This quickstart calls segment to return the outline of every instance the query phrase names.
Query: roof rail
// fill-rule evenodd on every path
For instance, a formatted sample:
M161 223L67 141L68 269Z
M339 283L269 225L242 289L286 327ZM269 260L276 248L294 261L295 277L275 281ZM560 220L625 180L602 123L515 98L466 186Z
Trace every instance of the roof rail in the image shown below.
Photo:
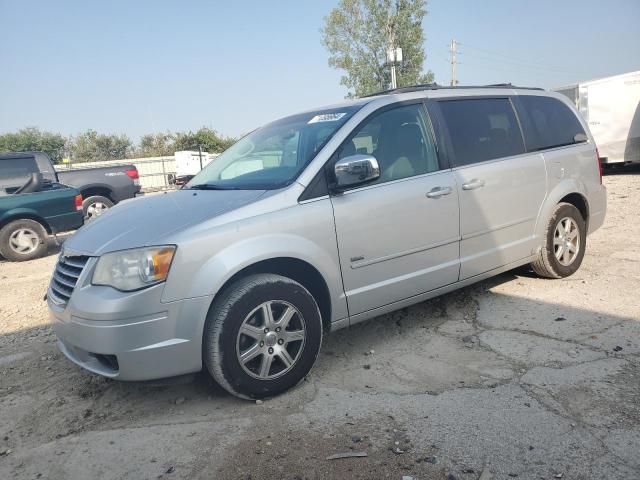
M485 88L489 89L494 88L507 88L527 90L537 90L541 91L545 89L537 87L521 87L515 86L510 83L503 83L486 85L468 86L447 86L439 85L436 83L430 83L428 84L421 84L386 90L366 95L360 98L363 98L377 96L390 94L405 93L428 90L451 89L480 89Z
M395 93L407 93L416 91L429 90L434 90L443 87L435 83L430 83L426 84L420 84L392 89L389 89L382 91L362 96L361 98L365 98L370 97Z

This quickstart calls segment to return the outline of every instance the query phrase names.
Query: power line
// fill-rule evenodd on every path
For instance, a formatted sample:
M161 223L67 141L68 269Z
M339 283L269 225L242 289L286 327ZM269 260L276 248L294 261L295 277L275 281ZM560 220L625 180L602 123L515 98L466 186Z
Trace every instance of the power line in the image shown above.
M572 71L564 67L538 62L533 62L529 60L495 51L458 42L459 45L464 45L467 49L471 49L472 51L467 53L473 56L487 60L517 64L528 67L537 69L542 68L559 71L569 72ZM473 50L477 50L480 54L473 51ZM484 58L480 55L484 54ZM501 57L499 58L493 58L495 57Z
M556 74L565 74L569 73L573 74L577 71L569 69L553 69L545 67L541 67L524 63L508 62L499 62L492 58L483 57L481 56L473 55L469 58L472 60L481 62L485 64L495 65L496 68L500 67L507 68L526 70L537 71L544 71Z
M474 61L466 61L464 64L473 68L478 68L488 70L494 70L514 73L518 73L529 76L533 76L544 75L545 73L539 68L533 70L525 69L523 70L521 66L497 65L478 63ZM579 73L568 71L563 71L561 72L554 72L554 74L559 75L574 76L578 77L581 75Z

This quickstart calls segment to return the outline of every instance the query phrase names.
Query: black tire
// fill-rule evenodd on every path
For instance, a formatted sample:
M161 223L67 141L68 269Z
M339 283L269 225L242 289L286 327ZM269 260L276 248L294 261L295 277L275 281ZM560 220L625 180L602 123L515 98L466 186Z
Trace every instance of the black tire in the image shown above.
M542 277L558 279L570 276L578 270L582 262L584 256L586 245L586 223L580 212L574 205L567 203L559 203L553 212L546 226L544 238L545 242L540 251L537 259L530 264L535 273ZM579 234L578 244L579 246L577 254L570 264L566 266L560 263L555 254L554 240L557 224L565 218L570 218L576 223Z
M90 206L94 206L99 204L104 205L105 209L113 208L114 202L108 198L100 195L93 195L83 200L83 212L85 220L90 220L97 217L98 215L91 214Z
M13 221L4 226L0 231L0 254L7 260L16 262L32 260L45 254L48 248L47 241L48 236L46 230L39 222L29 219L22 219ZM31 232L35 235L34 239L37 243L35 247L24 253L16 250L12 243L12 236L21 230Z
M208 314L203 335L203 357L207 370L217 383L230 393L243 399L256 399L274 396L294 387L306 376L314 364L320 349L322 338L322 323L320 311L314 298L302 285L286 277L273 274L256 274L242 278L224 290L220 297L214 302ZM303 322L305 333L304 341L299 344L299 353L289 370L276 378L268 379L255 378L246 372L240 361L237 350L240 341L239 331L245 320L253 311L266 301L285 302L294 307L302 318L291 321ZM260 355L256 360L263 361Z

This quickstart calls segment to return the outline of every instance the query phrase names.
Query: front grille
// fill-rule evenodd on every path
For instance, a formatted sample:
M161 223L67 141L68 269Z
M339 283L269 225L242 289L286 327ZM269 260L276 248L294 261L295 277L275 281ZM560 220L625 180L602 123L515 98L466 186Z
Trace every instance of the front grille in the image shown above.
M86 256L65 256L61 255L58 260L51 280L49 294L55 304L63 305L67 304L75 288L77 281L90 257Z

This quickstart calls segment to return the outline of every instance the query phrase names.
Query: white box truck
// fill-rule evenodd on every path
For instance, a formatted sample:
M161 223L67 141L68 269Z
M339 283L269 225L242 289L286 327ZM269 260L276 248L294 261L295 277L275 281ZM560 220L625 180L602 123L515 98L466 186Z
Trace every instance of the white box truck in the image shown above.
M601 160L603 164L640 163L640 71L631 72L553 89L554 91L564 94L572 100L587 122L596 142Z

